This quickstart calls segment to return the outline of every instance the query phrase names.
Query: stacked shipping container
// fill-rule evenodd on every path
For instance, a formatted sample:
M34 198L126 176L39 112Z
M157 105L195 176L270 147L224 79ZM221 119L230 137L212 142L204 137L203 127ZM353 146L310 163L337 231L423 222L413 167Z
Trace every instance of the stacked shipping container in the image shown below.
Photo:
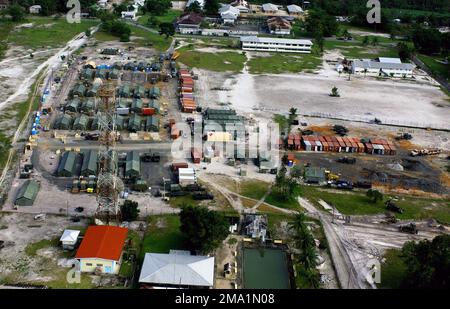
M187 113L191 113L195 111L197 107L193 93L194 91L194 80L191 73L186 69L180 69L178 75L179 73L180 91L180 102L182 111Z

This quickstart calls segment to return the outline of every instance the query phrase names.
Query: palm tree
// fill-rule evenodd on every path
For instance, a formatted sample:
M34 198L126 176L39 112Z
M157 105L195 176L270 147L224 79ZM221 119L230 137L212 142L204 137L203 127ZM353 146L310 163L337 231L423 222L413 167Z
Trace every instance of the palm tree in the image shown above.
M298 213L295 217L293 221L289 223L290 230L291 229L293 229L299 236L303 236L304 235L299 235L300 233L298 232L303 231L305 231L307 228L306 221L306 217L304 213Z
M308 235L302 242L303 248L301 248L301 252L298 258L299 261L304 267L307 270L315 269L317 265L317 251L316 251L314 239L310 233ZM309 238L311 238L313 242L308 241Z
M316 289L320 287L320 279L318 273L314 270L307 270L309 271L304 271L302 275L303 275L306 280L309 284L310 287Z

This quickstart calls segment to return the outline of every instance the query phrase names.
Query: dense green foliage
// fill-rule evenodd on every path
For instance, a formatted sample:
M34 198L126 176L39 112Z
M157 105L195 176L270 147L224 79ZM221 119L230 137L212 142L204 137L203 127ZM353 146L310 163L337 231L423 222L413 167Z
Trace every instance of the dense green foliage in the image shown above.
M127 222L133 221L137 219L140 211L138 208L138 203L134 201L129 200L125 200L123 204L120 207L122 219L122 221L129 221Z
M208 210L207 208L192 206L183 206L179 215L181 224L180 229L185 236L186 242L189 248L193 250L198 250L205 254L210 252L218 247L227 236L229 232L229 226L228 221L223 214L215 211Z
M120 38L121 41L125 42L129 41L130 33L131 35L131 30L129 26L125 23L115 19L111 19L113 20L106 20L102 25L102 30L115 36Z
M171 7L171 1L169 0L146 0L144 8L145 11L155 15L163 15L168 12L168 11Z
M406 242L402 249L400 256L406 266L406 270L403 278L401 282L401 287L405 288L448 289L450 286L449 277L450 279L450 235L442 235L435 237L432 241L426 240L418 242Z

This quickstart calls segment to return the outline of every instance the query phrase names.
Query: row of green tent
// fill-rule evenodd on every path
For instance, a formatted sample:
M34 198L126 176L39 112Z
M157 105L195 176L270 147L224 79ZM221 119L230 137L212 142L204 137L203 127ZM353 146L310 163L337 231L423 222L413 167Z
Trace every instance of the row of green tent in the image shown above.
M139 85L132 89L127 85L123 85L119 88L118 95L121 97L128 98L132 97L137 98L145 98L158 99L161 95L160 89L158 87L154 86L147 90L144 86L140 85Z
M120 75L120 71L117 69L107 70L109 69L98 69L98 70L90 68L86 68L81 71L80 75L80 79L89 80L91 80L95 78L99 78L103 80L108 80L106 79L115 80L119 79Z
M106 115L99 113L94 118L80 113L76 118L68 114L61 114L55 121L53 128L57 130L75 130L80 131L93 130L100 130L102 125L109 123ZM137 114L133 114L129 117L127 117L116 115L115 121L116 129L119 131L127 130L133 132L141 131L145 130L149 132L159 132L159 118L155 116L144 117Z

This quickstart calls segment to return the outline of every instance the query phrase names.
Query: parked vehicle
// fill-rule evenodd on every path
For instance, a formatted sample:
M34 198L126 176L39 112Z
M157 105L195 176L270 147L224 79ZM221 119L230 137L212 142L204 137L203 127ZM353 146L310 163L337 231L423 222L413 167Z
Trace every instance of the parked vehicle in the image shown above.
M338 159L337 162L347 164L355 164L356 162L356 158L342 157Z
M401 213L399 214L403 213L404 210L400 207L396 205L394 201L391 199L389 199L389 200L385 202L385 207L386 205L387 210L394 212Z
M400 226L399 229L400 232L408 233L413 234L418 234L418 230L416 225L414 223L410 223L410 224Z

